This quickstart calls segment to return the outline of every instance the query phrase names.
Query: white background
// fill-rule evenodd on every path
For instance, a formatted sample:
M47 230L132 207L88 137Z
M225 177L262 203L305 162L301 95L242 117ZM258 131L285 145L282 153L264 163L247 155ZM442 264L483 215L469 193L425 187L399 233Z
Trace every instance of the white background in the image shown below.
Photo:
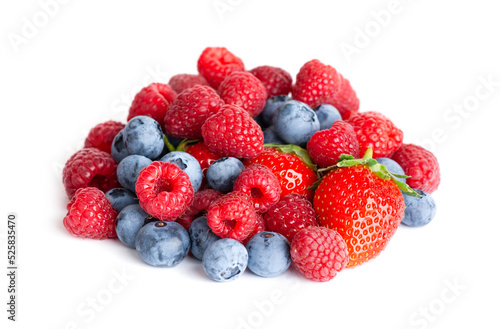
M2 1L0 8L1 178L1 264L6 264L6 213L18 213L18 323L6 321L7 277L1 273L1 328L259 328L498 328L499 291L498 242L499 226L497 156L500 91L500 21L493 1L433 1L429 0L323 1L207 0L193 1L65 1ZM197 57L206 46L224 46L243 59L248 69L265 64L283 67L294 76L302 64L314 57L337 68L351 82L361 101L361 111L381 111L405 132L405 142L420 144L432 149L440 161L442 182L434 196L439 210L432 224L418 229L401 228L381 256L355 269L346 269L328 283L311 282L292 271L274 279L262 279L248 272L230 284L213 283L205 276L199 262L187 259L174 269L151 268L117 240L99 241L78 239L67 234L62 224L67 200L61 181L61 169L68 157L82 147L87 133L93 126L108 119L125 120L132 97L142 87L153 81L167 82L174 73L195 73ZM352 54L341 51L349 44Z

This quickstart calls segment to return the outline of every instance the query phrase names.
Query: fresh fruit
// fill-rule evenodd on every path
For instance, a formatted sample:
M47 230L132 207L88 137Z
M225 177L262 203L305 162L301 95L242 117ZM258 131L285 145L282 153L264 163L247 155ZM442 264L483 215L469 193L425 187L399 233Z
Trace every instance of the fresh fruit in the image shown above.
M283 145L288 144L282 140L276 133L273 126L268 126L263 132L264 140L264 144L278 144Z
M114 138L125 126L123 123L115 121L110 120L99 124L92 128L89 133L84 143L84 148L96 148L107 153L111 153L111 146Z
M224 102L214 90L208 86L196 85L183 91L170 106L166 112L164 119L165 130L168 135L179 138L194 139L199 139L202 137L201 132L201 128L206 119L220 110Z
M109 153L93 148L85 148L78 151L67 160L63 169L63 183L68 197L71 198L79 188L90 187L95 187L105 192L111 189L119 186L116 174L116 163Z
M265 223L268 230L279 233L286 237L291 242L296 233L302 229L311 226L318 226L316 214L311 203L305 196L293 193L286 195L277 203L268 210L264 216Z
M138 199L135 193L125 188L114 188L105 193L106 198L110 201L113 207L119 212L128 205L137 204L139 203Z
M142 227L137 234L135 245L139 256L149 265L160 267L172 267L177 265L185 258L189 251L190 247L190 240L189 235L185 229L179 224L175 222L155 221L147 224Z
M188 230L193 220L201 216L205 216L209 207L212 203L224 194L220 192L212 189L208 189L206 190L201 190L195 193L192 203L188 208L176 221Z
M330 129L321 130L313 134L307 145L307 149L311 158L318 166L323 168L335 165L342 154L348 154L359 158L359 145L353 127L347 123L341 120L334 122Z
M403 132L398 128L385 116L377 112L362 112L352 117L347 121L355 130L359 144L359 148L360 154L364 154L368 148L373 148L373 155L375 158L384 157L389 157L402 146L403 140Z
M292 86L292 78L290 74L286 71L280 68L265 65L263 66L259 66L255 68L250 70L249 72L258 78L262 83L265 87L267 92L268 98L279 95L286 95L290 93Z
M177 164L166 162L154 161L140 172L136 185L136 192L139 199L139 203L144 210L152 216L161 220L172 221L182 214L191 204L194 195L194 191L188 175L181 170Z
M194 257L200 260L202 260L205 251L211 243L221 238L214 234L208 225L207 220L205 216L202 216L195 219L191 224L189 228L189 233L191 241L191 251Z
M237 57L225 48L223 47L206 47L200 56L197 65L198 71L207 81L212 88L217 89L224 79L228 75L235 71L244 71L245 69L244 65L241 59Z
M320 123L320 130L330 129L334 122L341 120L342 120L342 116L341 116L339 111L333 106L329 104L322 104L314 109Z
M252 231L242 242L243 245L246 245L251 238L255 235L266 230L266 226L264 220L261 213L257 213L256 223Z
M226 77L220 85L218 91L220 96L225 103L229 105L236 105L247 111L251 117L255 117L262 112L267 99L267 94L264 84L252 74L248 72L233 72Z
M309 106L301 102L295 100L291 100L284 103L277 108L273 116L273 130L279 138L287 143L305 147L312 135L320 129L320 124L316 114Z
M388 171L400 175L405 175L405 173L401 166L395 161L390 158L376 158L377 162L382 165L385 165ZM404 183L406 183L406 178L402 177L396 177L394 178Z
M407 179L407 183L411 188L419 189L428 193L432 193L438 188L440 181L440 171L437 159L432 152L429 151L420 146L412 144L403 144L400 149L393 154L392 159L398 163L403 169L406 175L411 176Z
M416 192L422 196L420 197L416 197L404 194L403 195L405 206L404 216L403 217L401 223L405 225L415 227L427 225L434 217L436 213L436 204L433 198L430 194L420 190L415 189Z
M124 143L124 129L121 129L114 138L111 147L111 154L113 158L116 162L120 162L126 157L130 155Z
M341 235L337 231L324 227L310 226L301 230L293 237L290 248L291 258L296 268L304 275L311 280L323 282L328 281L335 277L347 264L349 255L347 246Z
M266 127L272 125L272 121L274 113L279 106L288 101L292 99L289 96L285 95L278 95L276 96L270 97L266 102L262 111L260 115L264 124Z
M163 133L159 123L153 119L147 116L136 116L127 123L123 131L123 143L129 155L141 155L153 160L157 158L162 153L165 144L163 137Z
M248 268L254 273L259 276L268 278L280 275L286 271L291 264L290 245L287 239L282 235L275 232L263 231L253 236L245 246L248 253Z
M169 106L177 96L177 94L169 85L160 83L153 83L143 88L136 96L135 96L130 108L127 120L130 121L133 117L140 116L148 116L152 118L160 124L160 128L164 126L163 120L166 112Z
M165 162L174 163L183 171L187 174L194 190L194 192L198 191L201 185L203 177L202 171L198 160L188 153L181 151L174 151L167 154L160 159L160 161Z
M203 76L194 74L178 74L171 77L168 84L178 95L185 90L192 87L196 85L200 85L207 86L209 85L205 78Z
M64 227L73 235L78 237L98 239L116 238L115 221L118 213L113 207L102 191L93 187L78 188L78 190L67 206L67 213L63 220Z
M279 201L281 192L280 183L276 176L273 173L267 166L260 164L252 164L241 171L241 172L234 182L234 191L239 191L248 195L251 199L255 208L258 213L264 213L273 205Z
M233 239L226 238L218 240L209 245L204 254L202 260L203 269L208 276L213 280L219 282L227 282L232 281L241 276L247 267L248 259L248 254L244 245Z
M221 158L222 157L218 154L209 150L205 143L201 142L198 142L193 144L188 145L185 147L185 151L190 154L197 159L200 165L203 174L203 178L202 183L200 189L202 189L206 186L207 182L206 174L209 167L212 163Z
M151 159L141 155L129 155L120 162L117 167L117 176L118 180L122 186L130 190L135 193L135 185L139 174L142 169L146 167L152 163Z
M206 176L208 182L212 188L221 192L226 193L231 192L235 181L245 167L243 163L239 159L232 157L224 157L219 159L214 162L208 167Z
M263 150L263 133L260 127L249 115L246 111L235 105L224 105L219 112L208 118L202 126L202 135L205 143L210 150L223 156L227 156L239 158L249 158L254 157Z
M137 234L142 227L147 224L154 221L159 221L155 218L154 218L147 213L137 204L133 204L126 207L120 211L116 219L115 225L117 237L122 243L131 248L135 249L136 247L135 243Z

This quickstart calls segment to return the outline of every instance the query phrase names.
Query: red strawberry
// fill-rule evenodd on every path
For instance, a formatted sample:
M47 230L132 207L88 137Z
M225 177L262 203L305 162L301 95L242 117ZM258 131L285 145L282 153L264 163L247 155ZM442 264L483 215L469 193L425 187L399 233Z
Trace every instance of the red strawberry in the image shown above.
M331 128L319 131L313 134L307 145L307 149L312 160L320 167L328 167L336 164L339 157L343 154L349 154L355 157L359 157L359 145L353 127L344 121L339 120L334 122Z
M223 99L226 104L235 105L239 106L246 110L250 115L252 117L256 117L263 109L267 99L267 92L265 87L259 79L249 72L234 72L227 76L220 85L218 90L221 98Z
M405 184L394 179L385 168L379 165L371 156L371 148L363 158L356 160L351 156L343 157L341 162L337 163L337 169L330 171L321 181L316 190L313 204L319 220L319 224L336 230L344 239L347 245L349 253L349 262L346 267L353 267L376 257L386 246L398 227L404 214L404 201L400 189L415 196L419 195Z
M343 119L347 119L359 110L359 101L348 80L346 79L332 67L330 65L326 65L315 59L304 64L297 75L295 84L292 88L292 93L293 99L303 102L314 108L322 104L330 104L338 109Z
M129 120L136 116L143 115L149 116L156 120L162 128L164 125L164 120L165 114L169 106L177 96L177 93L168 85L160 83L153 83L143 88L135 97L129 110L129 114L127 120Z
M310 188L317 180L317 176L313 170L314 166L306 151L295 145L288 145L284 146L276 146L271 148L267 148L257 156L243 163L247 166L253 164L261 164L267 166L279 180L281 187L281 198L288 194L295 193L306 196L310 200L312 200L313 192Z
M202 127L202 134L205 144L210 150L223 156L229 156L239 158L248 158L253 157L260 153L263 149L263 132L259 125L249 116L248 112L237 106L233 105L224 105L219 112L213 115L206 120Z
M185 147L185 152L190 154L197 159L200 164L202 170L203 176L203 180L200 189L203 189L207 183L206 176L206 172L209 166L215 161L222 157L218 154L209 150L207 146L202 142L197 142L199 143L192 144Z
M403 144L401 148L393 154L392 159L398 163L403 169L406 175L411 176L406 179L407 184L414 189L419 189L431 194L438 188L440 181L440 171L437 159L431 152L419 146L412 144Z
M211 87L207 86L195 85L194 87L184 90L170 106L166 112L164 119L165 125L165 130L168 135L179 138L196 139L201 139L201 128L206 119L210 116L218 112L224 103L215 91Z
M279 95L287 95L290 93L292 86L292 78L290 74L286 71L282 69L277 67L267 66L260 66L248 71L257 77L261 81L265 87L267 92L267 98Z
M207 47L200 56L197 63L198 71L208 82L213 88L217 89L224 79L228 75L235 71L244 71L245 68L242 60L223 47Z
M93 147L105 152L111 154L111 145L115 136L126 126L123 123L115 121L110 120L99 124L92 128L89 133L85 141L84 147L87 148Z
M207 210L211 204L223 195L223 193L212 189L208 189L195 192L192 204L176 221L188 230L193 220L201 216L205 215Z
M186 89L193 87L195 85L204 85L208 86L209 85L205 78L201 75L189 74L178 74L173 76L172 76L168 83L168 84L173 90L179 94Z

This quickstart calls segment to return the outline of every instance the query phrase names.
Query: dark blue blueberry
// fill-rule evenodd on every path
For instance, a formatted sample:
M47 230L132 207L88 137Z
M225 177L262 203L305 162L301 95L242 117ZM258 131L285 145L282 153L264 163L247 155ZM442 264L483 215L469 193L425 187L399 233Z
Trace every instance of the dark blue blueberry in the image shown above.
M262 115L260 114L254 118L255 122L260 126L263 131L267 126L263 121L262 116Z
M431 195L421 190L416 189L414 190L423 196L421 198L410 196L403 193L403 196L405 204L405 209L404 216L402 220L403 224L414 227L423 226L427 224L434 218L436 211L436 203Z
M376 159L378 163L386 166L389 171L396 174L405 175L405 173L401 166L395 161L389 158L376 158ZM403 178L395 178L398 180L405 183L407 179Z
M144 156L140 155L130 155L125 158L118 164L117 169L117 176L118 180L123 187L127 188L135 193L136 192L135 187L137 179L141 170L151 164L152 160Z
M232 281L241 276L247 267L248 257L248 253L244 245L237 241L236 240L227 238L228 239L220 239L210 244L203 255L202 262L205 273L213 280L219 282L225 282Z
M275 277L285 272L291 264L290 248L289 241L283 235L273 232L264 231L256 234L250 239L246 245L246 248L248 252L248 268L254 273L263 277Z
M260 115L262 119L263 123L266 127L272 125L272 121L274 113L279 106L285 102L292 99L289 96L285 95L277 95L279 96L274 96L270 98L266 101L265 105Z
M110 190L105 194L106 198L110 201L114 208L119 212L128 205L137 204L139 203L138 199L134 192L124 188L115 188Z
M140 257L149 265L161 267L172 267L178 264L185 258L189 251L190 247L190 240L188 232L181 225L176 222L170 221L156 221L144 225L139 231L137 235L135 245Z
M160 155L163 150L164 146L163 132L159 123L150 117L146 116L136 116L127 123L124 129L123 138L124 144L129 154L133 154L142 155L150 159L155 159Z
M202 182L203 176L202 170L198 160L188 153L181 151L174 151L167 154L160 159L160 161L173 163L178 165L180 169L184 171L189 177L191 183L195 192L199 190Z
M120 241L126 245L131 248L135 248L136 237L140 229L146 224L155 221L159 221L155 218L154 218L147 213L137 204L127 206L122 210L121 210L116 219L115 226L117 235Z
M274 131L282 140L288 144L294 144L303 147L305 147L312 135L320 129L320 124L317 116L314 110L304 103L295 100L291 100L282 104L275 112L273 116L273 121Z
M119 162L129 155L129 153L125 146L124 141L124 129L122 129L114 138L112 143L111 150L111 154L114 159L118 162Z
M272 143L284 145L286 143L278 137L274 131L273 126L270 126L263 131L264 137L264 144L267 144Z
M233 186L234 182L240 173L245 167L242 162L238 159L233 157L224 157L213 162L208 168L206 172L206 177L208 182L213 189L226 193L233 191Z
M191 252L197 259L202 260L204 252L210 244L220 238L212 232L211 228L207 225L207 217L203 216L195 219L191 224L189 228L189 233L191 241Z
M341 114L339 112L335 107L329 104L323 104L315 108L316 114L320 123L320 130L330 129L332 125L335 121L342 120Z

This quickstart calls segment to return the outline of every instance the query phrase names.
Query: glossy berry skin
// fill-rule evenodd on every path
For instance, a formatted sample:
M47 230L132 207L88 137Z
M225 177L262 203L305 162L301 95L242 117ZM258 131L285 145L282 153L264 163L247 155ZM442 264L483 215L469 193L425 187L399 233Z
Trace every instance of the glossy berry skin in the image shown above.
M324 227L310 226L299 231L295 236L291 243L290 250L292 260L295 266L303 275L312 280L322 282L328 281L335 277L347 264L349 255L345 241L337 231Z
M376 158L377 162L382 165L385 165L389 171L395 174L404 175L405 175L405 173L401 166L396 162L390 158ZM395 179L396 179L402 182L406 183L406 178L400 178L396 177Z
M92 147L111 154L111 146L114 138L125 126L123 123L115 121L110 120L99 124L92 128L89 133L85 140L84 145L85 148L89 148Z
M247 266L248 260L248 253L244 245L233 239L220 239L209 245L203 256L202 262L203 268L208 277L217 282L227 282L232 281L240 277L244 272Z
M190 247L190 240L188 232L179 224L175 222L155 221L147 224L142 227L137 234L135 243L136 249L140 257L149 265L160 267L173 267L179 264L188 254Z
M248 112L251 117L255 117L262 112L267 99L267 92L265 87L259 79L258 79L252 74L248 72L234 72L227 76L218 88L219 95L226 104L239 106Z
M267 166L259 164L252 164L241 171L241 172L234 182L234 191L239 191L245 193L251 198L256 211L259 213L264 213L273 205L279 201L281 192L281 189L279 180Z
M419 189L428 193L432 193L438 188L440 181L440 169L437 159L432 152L429 151L420 146L412 144L403 144L401 148L393 154L392 159L398 163L403 169L406 175L411 176L410 178L407 178L407 184L414 189Z
M273 115L273 128L277 136L288 144L292 144L305 147L312 135L320 129L320 124L316 114L309 106L301 102L295 100L291 100L280 105Z
M320 130L323 130L331 128L334 122L341 120L342 120L342 116L341 116L339 111L333 106L329 104L322 104L314 109L318 118L320 122Z
M139 174L141 170L151 164L153 162L148 158L141 155L129 155L120 162L117 167L117 176L118 180L122 186L130 190L135 193L135 185Z
M202 134L205 144L210 150L223 156L242 158L249 158L254 157L263 150L263 133L260 127L249 115L246 111L237 106L231 105L224 105L219 112L208 118L202 126Z
M271 169L271 170L278 179L281 187L281 193L280 198L282 198L286 195L292 193L302 194L312 201L313 191L307 187L311 187L317 180L317 177L314 171L305 164L300 158L295 155L283 152L273 148L266 148L264 151L254 158L251 159L244 162L247 166L255 163L262 164Z
M359 153L363 155L370 146L373 150L373 158L386 157L391 157L393 153L401 147L403 143L403 132L398 128L385 116L377 112L362 112L350 118L347 122L353 127L356 134L359 145Z
M352 167L340 168L330 172L324 177L316 190L313 203L320 226L328 227L339 232L346 242L349 253L349 262L347 267L354 267L375 257L383 250L398 228L404 213L404 203L402 194L396 184L391 180L384 180L378 177L365 166L357 165Z
M305 196L293 193L285 196L268 210L264 216L265 223L268 230L279 233L286 237L291 242L296 233L302 229L311 226L318 226L316 214L311 203Z
M143 88L136 96L135 96L130 108L127 120L130 121L133 117L140 116L148 116L152 118L160 124L160 128L164 126L163 120L166 112L169 106L177 96L177 94L169 85L160 83L153 83Z
M223 47L206 47L200 56L197 63L198 72L204 77L212 88L217 89L224 79L228 75L235 71L244 71L245 68L242 60Z
M135 245L136 237L140 229L145 225L151 221L159 221L148 214L137 204L126 206L126 207L120 211L116 219L115 226L118 239L124 244L129 247L135 249Z
M194 190L187 174L182 171L176 164L167 162L154 161L140 172L136 185L136 191L139 199L139 203L144 210L152 216L161 220L172 221L182 214L191 204L194 194Z
M203 178L202 183L200 189L202 189L206 186L207 182L206 173L210 165L214 162L223 157L218 154L214 152L210 151L206 145L202 142L197 142L199 143L191 144L185 147L185 151L197 159L200 165L203 174Z
M164 119L166 133L171 136L178 138L195 139L201 139L201 128L206 119L210 116L218 112L225 103L214 90L208 86L196 85L183 91L170 106L166 112Z
M278 95L276 96L270 97L266 102L262 111L260 115L265 126L271 126L272 124L272 120L274 113L279 106L288 101L292 99L289 96L285 95Z
M68 197L71 198L79 188L90 187L95 187L105 192L109 190L120 186L116 176L116 170L117 164L110 154L95 148L85 148L78 151L67 160L63 169L63 183Z
M248 252L248 268L254 273L259 276L268 278L280 275L288 269L291 263L290 248L290 244L284 236L275 232L264 231L254 235L245 246Z
M198 160L188 153L181 151L174 151L169 153L162 157L160 161L174 163L182 170L187 174L194 190L194 192L198 191L202 183L203 175L200 164L199 164Z
M124 129L121 129L116 135L113 140L111 147L111 154L114 160L119 163L120 162L126 157L130 155L124 143Z
M205 216L202 216L195 219L191 224L189 228L189 233L191 241L191 251L194 257L200 260L202 260L205 251L211 243L221 238L215 235L207 224L207 220Z
M222 238L230 238L241 242L245 240L253 230L258 220L258 216L254 208L251 200L249 196L241 192L234 191L224 195L211 204L206 215L209 226L216 235Z
M119 212L128 205L137 204L139 203L138 199L135 193L125 188L114 188L105 193L106 198L110 201L113 207Z
M64 227L73 235L84 238L103 239L116 237L115 222L118 213L113 207L102 191L93 187L86 187L78 190L67 206L67 213L63 220Z
M286 95L290 93L292 86L293 81L291 75L286 71L280 68L264 65L265 66L260 66L250 70L249 72L258 78L262 83L265 87L267 92L268 98L279 95Z
M351 155L355 158L359 158L359 146L354 129L347 123L341 120L334 122L331 128L325 130L321 130L313 134L313 135L307 144L307 149L312 160L320 167L324 168L335 165L342 154L347 154Z
M163 151L165 143L164 144L163 133L160 124L153 119L147 116L135 116L126 125L123 131L123 143L129 155L141 155L151 159L156 159Z
M188 230L192 222L197 218L205 215L210 205L215 201L221 197L224 193L211 189L201 190L195 193L192 204L189 207L176 221Z
M194 74L176 74L170 78L168 84L178 95L185 90L192 87L196 85L208 86L208 83L204 77L200 75Z
M239 159L232 157L224 157L217 160L211 164L207 170L207 180L212 188L221 192L226 193L231 192L235 181L245 167L243 163Z
M405 194L403 195L405 206L404 216L401 223L407 226L416 227L427 225L434 217L436 213L436 204L433 198L430 194L420 190L416 189L414 190L422 196L421 198L415 197Z

